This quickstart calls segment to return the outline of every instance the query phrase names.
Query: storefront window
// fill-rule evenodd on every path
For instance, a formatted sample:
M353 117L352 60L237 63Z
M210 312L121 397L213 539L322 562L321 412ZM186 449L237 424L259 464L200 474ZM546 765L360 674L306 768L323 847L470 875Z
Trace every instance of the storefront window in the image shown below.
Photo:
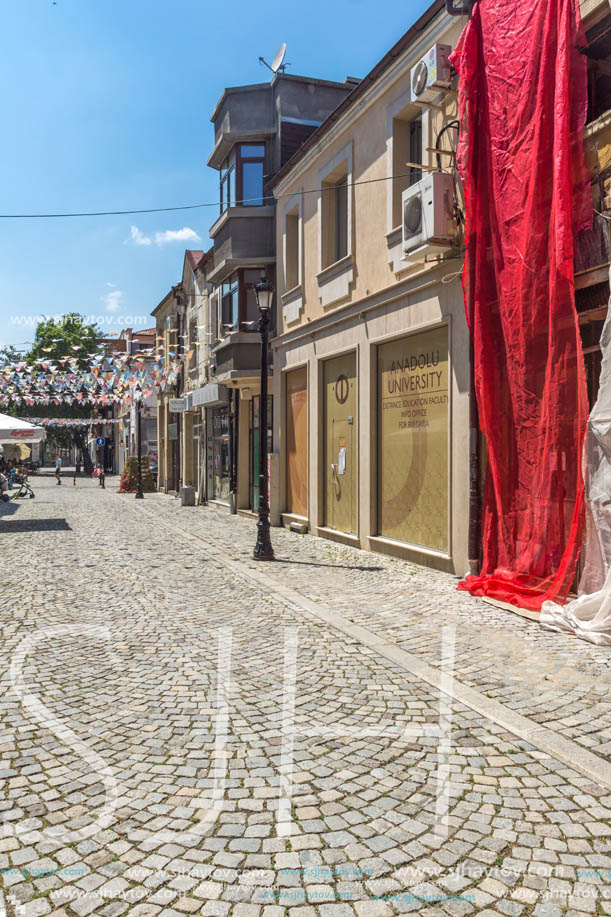
M445 552L448 548L449 509L448 426L449 375L448 370L448 332L445 326L378 346L378 530L380 535Z
M220 500L225 502L229 500L230 482L229 439L229 407L224 407L211 410L212 418L212 433L209 439L209 484L212 499Z

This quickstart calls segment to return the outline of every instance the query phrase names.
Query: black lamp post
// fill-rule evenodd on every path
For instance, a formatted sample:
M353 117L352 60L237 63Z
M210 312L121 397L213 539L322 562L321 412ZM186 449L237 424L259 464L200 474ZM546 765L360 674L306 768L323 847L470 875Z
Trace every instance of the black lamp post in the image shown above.
M257 536L257 541L253 554L254 560L269 561L274 560L274 554L270 538L268 487L267 426L267 393L268 371L268 335L270 310L273 293L273 288L264 272L259 282L254 287L260 315L258 329L261 335L261 375L259 447L259 490Z
M137 481L135 499L144 499L142 477L142 447L141 426L142 392L139 385L135 388L137 423L136 424L137 448Z

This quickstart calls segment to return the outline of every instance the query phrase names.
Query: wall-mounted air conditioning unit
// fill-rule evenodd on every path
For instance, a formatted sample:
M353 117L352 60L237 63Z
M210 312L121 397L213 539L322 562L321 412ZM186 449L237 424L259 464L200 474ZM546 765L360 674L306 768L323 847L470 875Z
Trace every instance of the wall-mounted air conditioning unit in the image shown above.
M452 174L435 171L429 173L418 182L405 190L402 195L403 230L402 243L404 260L417 261L424 261L427 255L440 254L450 250L456 233L456 223L454 213L454 183Z
M429 102L434 101L441 92L450 88L451 72L449 57L452 49L450 45L436 43L415 66L411 72L411 92L413 101Z

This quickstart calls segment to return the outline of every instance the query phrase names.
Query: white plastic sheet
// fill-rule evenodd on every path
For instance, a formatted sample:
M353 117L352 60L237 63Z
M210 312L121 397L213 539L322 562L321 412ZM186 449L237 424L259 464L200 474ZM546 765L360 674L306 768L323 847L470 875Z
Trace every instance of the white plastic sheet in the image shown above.
M598 396L590 415L584 442L583 463L586 503L586 535L584 549L584 568L579 587L579 597L563 606L550 602L542 603L540 623L548 629L569 631L595 644L611 646L611 311L610 307L601 336L602 361Z

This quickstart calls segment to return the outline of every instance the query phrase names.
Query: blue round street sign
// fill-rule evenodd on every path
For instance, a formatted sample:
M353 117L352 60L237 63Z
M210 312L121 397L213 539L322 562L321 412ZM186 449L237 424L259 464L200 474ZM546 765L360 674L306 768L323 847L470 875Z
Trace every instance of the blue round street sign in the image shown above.
M105 438L103 437L100 437L96 438L96 445L97 447L101 447L105 445Z

